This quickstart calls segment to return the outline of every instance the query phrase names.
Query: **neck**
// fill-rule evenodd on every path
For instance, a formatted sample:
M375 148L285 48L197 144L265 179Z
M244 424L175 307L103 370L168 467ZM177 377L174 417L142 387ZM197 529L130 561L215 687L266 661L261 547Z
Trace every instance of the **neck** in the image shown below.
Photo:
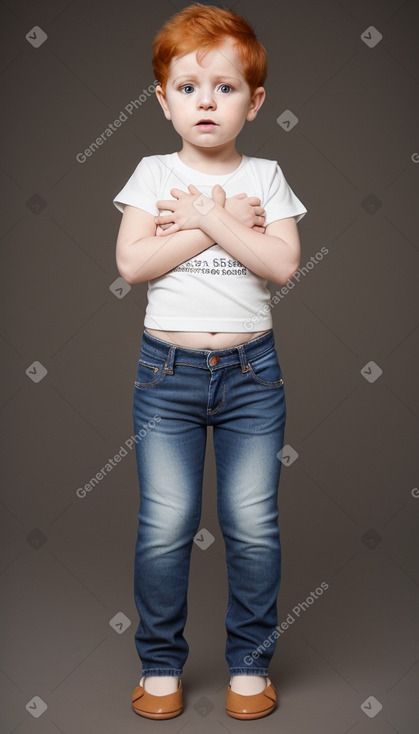
M204 148L192 145L184 140L182 148L178 153L180 159L187 165L193 167L206 169L208 173L211 168L217 170L225 166L232 166L235 164L239 165L242 155L236 151L234 141L230 144L223 146L217 146L209 148Z

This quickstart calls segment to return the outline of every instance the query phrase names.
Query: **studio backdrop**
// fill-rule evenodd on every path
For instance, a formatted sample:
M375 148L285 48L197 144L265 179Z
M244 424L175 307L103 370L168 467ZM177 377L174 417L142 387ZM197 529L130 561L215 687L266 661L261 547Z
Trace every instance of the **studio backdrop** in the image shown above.
M419 151L417 2L400 0L300 0L284 2L238 0L223 5L248 19L268 53L267 97L255 121L245 126L237 141L237 152L277 161L308 211L298 226L302 249L300 268L286 287L270 283L274 335L286 389L287 421L278 498L282 556L276 648L270 671L278 690L279 710L258 725L263 731L290 734L413 734L418 720L418 446L419 442L418 347L418 201ZM139 721L130 708L130 695L141 671L133 640L138 620L133 597L133 570L139 496L131 415L132 397L146 304L147 283L128 285L116 269L115 246L121 215L111 202L144 156L180 151L181 141L157 103L151 57L151 39L168 17L190 3L165 0L7 2L1 2L2 193L2 423L2 569L0 574L2 649L2 733L80 734L155 731L157 722ZM190 650L183 678L188 694L184 715L167 725L171 732L234 732L239 725L225 716L227 575L224 542L217 520L215 463L209 427L200 528L193 544L185 634ZM147 441L150 426L138 440Z

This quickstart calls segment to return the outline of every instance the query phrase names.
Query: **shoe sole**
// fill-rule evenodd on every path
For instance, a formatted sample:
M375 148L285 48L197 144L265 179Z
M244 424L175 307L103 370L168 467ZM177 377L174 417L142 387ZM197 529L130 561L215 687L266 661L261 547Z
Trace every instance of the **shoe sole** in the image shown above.
M226 713L230 716L237 719L244 720L251 720L255 719L262 718L272 713L275 708L275 704L273 707L263 712L249 713L248 714L244 713L234 712L230 710L226 709Z
M175 712L171 712L160 714L154 714L149 712L141 711L137 709L133 706L133 711L137 714L143 717L151 719L167 719L174 718L179 715L183 712L183 708L173 711Z

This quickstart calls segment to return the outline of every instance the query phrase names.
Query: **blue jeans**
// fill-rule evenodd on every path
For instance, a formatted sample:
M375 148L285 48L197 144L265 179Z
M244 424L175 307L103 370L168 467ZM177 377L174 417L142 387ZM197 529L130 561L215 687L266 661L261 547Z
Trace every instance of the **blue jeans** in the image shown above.
M281 555L277 499L281 462L276 456L283 446L286 412L283 381L272 331L237 347L215 350L180 347L154 337L143 330L135 383L133 408L140 501L138 532L135 551L134 597L140 620L135 636L136 649L142 664L142 676L161 675L181 676L190 649L183 634L187 616L187 597L191 550L201 519L203 474L208 426L212 426L216 466L218 519L225 543L229 594L225 621L227 636L225 655L230 675L247 674L267 676L269 663L276 647L277 599L281 577ZM206 543L205 532L200 541Z

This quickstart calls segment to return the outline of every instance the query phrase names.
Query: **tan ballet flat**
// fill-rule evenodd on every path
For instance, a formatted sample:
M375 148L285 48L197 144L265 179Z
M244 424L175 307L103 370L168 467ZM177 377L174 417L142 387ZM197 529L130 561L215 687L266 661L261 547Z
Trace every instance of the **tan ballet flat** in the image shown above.
M228 715L238 719L257 719L268 715L274 710L277 700L276 689L269 680L269 685L260 693L252 695L244 695L231 691L231 685L228 686L226 700L226 711Z
M160 696L152 694L146 691L142 685L138 685L134 690L132 694L132 707L135 713L147 718L154 719L167 719L175 717L182 713L183 709L183 691L182 680L179 678L179 687L174 693Z

